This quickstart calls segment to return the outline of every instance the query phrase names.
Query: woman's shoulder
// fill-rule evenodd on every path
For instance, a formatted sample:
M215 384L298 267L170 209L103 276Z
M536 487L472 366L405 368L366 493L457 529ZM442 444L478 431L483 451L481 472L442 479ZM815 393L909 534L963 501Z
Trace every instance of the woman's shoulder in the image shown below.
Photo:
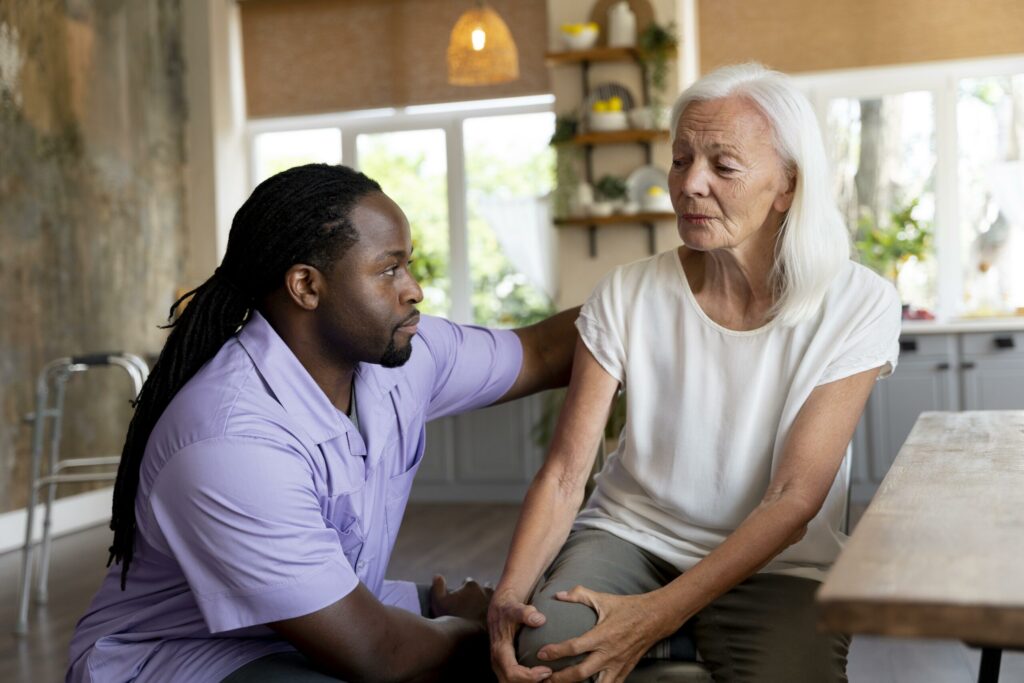
M900 298L897 290L892 283L869 268L852 260L847 260L836 276L826 297L826 308L836 312L841 312L845 315L859 310L900 309Z

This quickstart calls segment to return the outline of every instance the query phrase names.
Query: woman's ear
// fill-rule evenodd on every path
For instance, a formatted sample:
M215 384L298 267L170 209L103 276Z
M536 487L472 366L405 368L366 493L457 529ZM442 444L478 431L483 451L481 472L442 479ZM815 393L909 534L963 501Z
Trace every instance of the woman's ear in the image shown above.
M794 199L797 179L796 173L787 171L787 186L785 190L777 195L773 203L773 207L778 213L786 213L790 208Z
M289 298L302 309L311 311L316 309L319 304L319 297L324 288L324 279L322 273L314 267L306 264L295 264L289 268L285 275L285 289Z

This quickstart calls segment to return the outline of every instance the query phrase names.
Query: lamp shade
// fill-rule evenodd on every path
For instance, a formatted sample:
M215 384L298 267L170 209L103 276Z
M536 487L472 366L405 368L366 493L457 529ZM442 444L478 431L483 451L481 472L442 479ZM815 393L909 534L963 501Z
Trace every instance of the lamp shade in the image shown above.
M460 16L451 32L447 54L448 80L451 84L468 86L497 84L517 79L519 75L518 52L507 25L495 11L485 5L467 11Z

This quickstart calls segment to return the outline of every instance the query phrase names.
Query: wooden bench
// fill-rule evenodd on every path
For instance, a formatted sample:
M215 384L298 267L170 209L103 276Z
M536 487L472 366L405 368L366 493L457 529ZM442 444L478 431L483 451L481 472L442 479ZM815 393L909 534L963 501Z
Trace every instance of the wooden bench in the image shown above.
M817 595L821 628L844 633L960 640L983 651L978 681L997 681L1002 648L1024 648L1024 411L982 411L954 413L922 413L874 498Z

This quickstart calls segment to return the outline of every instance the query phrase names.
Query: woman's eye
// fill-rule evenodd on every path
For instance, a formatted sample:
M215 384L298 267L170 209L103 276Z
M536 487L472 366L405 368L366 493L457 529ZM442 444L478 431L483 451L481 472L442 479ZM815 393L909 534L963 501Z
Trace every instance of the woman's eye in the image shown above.
M728 166L719 164L717 167L718 171L722 173L731 173L736 171L736 169Z

